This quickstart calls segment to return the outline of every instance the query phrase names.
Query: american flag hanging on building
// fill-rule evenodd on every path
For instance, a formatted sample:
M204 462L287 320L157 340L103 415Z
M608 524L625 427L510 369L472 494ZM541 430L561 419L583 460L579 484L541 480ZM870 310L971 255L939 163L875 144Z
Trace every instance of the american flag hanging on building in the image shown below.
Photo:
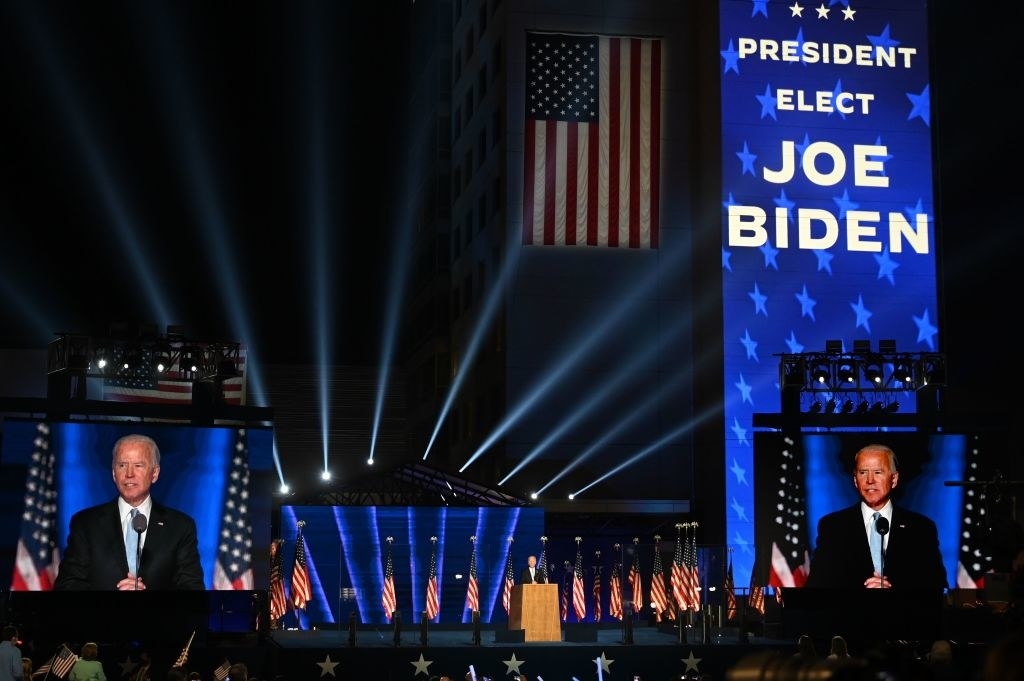
M677 524L677 538L671 570L671 584L673 597L680 611L684 610L689 606L687 583L688 579L684 572L686 569L684 566L684 547L685 541L682 534L683 524Z
M503 606L507 613L510 611L510 603L512 587L514 586L514 575L512 562L511 545L512 540L510 536L509 541L509 550L507 556L502 600Z
M216 563L214 567L214 590L250 590L254 588L252 565L252 538L253 530L249 511L250 493L250 473L248 461L247 435L245 429L238 429L235 446L228 475L226 480Z
M576 536L577 550L573 576L573 607L578 622L582 622L585 618L586 614L585 595L583 581L583 575L582 556L580 546L581 538Z
M600 557L600 551L596 551L595 555L594 580L593 584L594 610L594 622L600 622L602 615L601 590L601 567L599 563Z
M391 621L393 614L397 608L392 550L393 537L389 536L385 539L388 545L386 557L383 588L382 593L382 604L387 620Z
M479 602L479 593L477 569L476 542L477 538L474 534L470 539L473 545L470 561L469 572L467 584L466 607L472 612L480 611Z
M652 576L651 580L650 601L655 610L656 620L660 621L662 614L671 618L671 613L667 596L663 566L663 563L660 551L660 535L655 535L654 554Z
M139 368L124 375L109 376L103 379L103 400L128 403L177 404L192 404L194 388L194 375L187 366L181 366L186 360L180 351L173 354L172 363L162 372L155 374L152 368L156 359L151 348L143 348L143 353L138 357ZM238 376L221 380L221 388L224 404L231 405L245 404L246 374L246 348L239 348L235 365Z
M696 523L692 523L689 537L686 543L686 549L684 555L684 575L686 579L686 599L691 610L699 613L701 606L700 576L697 558L696 535Z
M303 534L303 528L306 522L301 520L297 522L298 527L296 541L295 561L292 573L291 586L291 603L295 610L304 610L311 597L310 579L308 569L305 544Z
M428 574L425 604L425 608L428 620L432 620L437 617L439 610L439 601L436 559L436 549L437 537L434 536L430 538L433 545Z
M660 198L661 41L656 39L528 32L526 54L523 244L644 248L659 247Z
M616 557L614 561L609 582L610 595L609 600L609 615L619 620L623 619L622 593L621 574L621 564L617 558L620 554L621 546L617 543L614 547Z
M27 474L26 487L19 540L17 544L11 587L11 591L51 591L60 565L60 556L56 542L56 519L57 495L54 477L55 457L50 448L50 428L48 423L37 423L31 462Z
M271 562L269 583L270 589L270 620L274 624L287 613L287 601L285 593L283 563L283 539L276 539L271 542L270 550Z
M642 581L639 558L638 546L639 538L633 538L634 548L633 559L628 576L628 581L631 587L633 613L639 613L643 607L642 586Z
M735 618L737 614L737 605L733 572L732 560L730 556L725 579L725 589L727 604L727 619L731 620Z

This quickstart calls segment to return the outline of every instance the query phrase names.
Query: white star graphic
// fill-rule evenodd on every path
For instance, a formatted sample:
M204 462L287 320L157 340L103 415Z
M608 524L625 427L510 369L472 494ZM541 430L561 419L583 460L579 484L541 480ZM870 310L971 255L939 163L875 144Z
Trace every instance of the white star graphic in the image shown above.
M328 654L324 662L319 662L315 663L321 668L321 677L329 675L336 678L336 675L334 669L340 663L332 661L330 655Z
M600 664L604 672L611 674L610 666L615 660L607 658L605 652L602 651L601 656L597 660Z
M702 658L695 658L692 649L689 654L688 658L682 658L681 661L686 665L686 671L699 671L698 668L699 663L702 661Z
M513 671L518 674L521 674L520 667L526 660L517 660L515 653L513 653L510 660L503 660L503 663L506 665L507 669L506 675L512 673Z
M791 17L802 17L803 7L796 2L788 8L791 10Z
M418 661L409 662L417 669L415 670L414 677L421 673L429 677L430 675L428 669L429 665L434 661L425 660L422 653L420 653Z

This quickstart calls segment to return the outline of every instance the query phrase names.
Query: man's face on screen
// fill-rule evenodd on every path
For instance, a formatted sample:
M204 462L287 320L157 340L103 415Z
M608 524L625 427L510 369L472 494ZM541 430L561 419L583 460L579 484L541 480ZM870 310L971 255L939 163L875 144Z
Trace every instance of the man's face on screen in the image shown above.
M854 473L854 483L861 497L866 504L875 510L881 509L887 502L898 479L898 472L892 469L890 460L885 452L868 449L861 452L856 459Z
M158 466L154 466L152 452L143 442L125 441L120 447L114 459L113 472L113 478L121 497L132 506L137 506L143 502L149 494L151 485L158 479L160 470Z

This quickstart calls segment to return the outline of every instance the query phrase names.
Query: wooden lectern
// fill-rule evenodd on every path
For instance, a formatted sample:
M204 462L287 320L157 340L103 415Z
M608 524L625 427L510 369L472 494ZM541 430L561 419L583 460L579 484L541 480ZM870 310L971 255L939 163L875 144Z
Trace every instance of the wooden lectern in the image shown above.
M525 641L561 641L561 633L558 612L558 585L550 582L545 584L519 584L513 586L510 601L509 630L524 630Z

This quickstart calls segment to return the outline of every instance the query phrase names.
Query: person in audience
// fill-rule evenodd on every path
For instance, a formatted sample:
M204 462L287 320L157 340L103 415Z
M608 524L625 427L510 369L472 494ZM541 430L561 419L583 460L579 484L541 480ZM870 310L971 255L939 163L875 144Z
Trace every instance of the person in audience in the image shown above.
M249 681L249 677L247 665L240 662L236 662L229 667L228 678L231 681Z
M32 659L29 657L22 657L22 667L23 679L27 681L31 679L34 669L34 665Z
M843 637L839 635L832 636L830 650L827 659L834 660L845 660L850 658L847 642Z
M0 681L23 681L23 670L22 655L18 645L18 629L11 625L5 625L0 633L1 638L0 643Z
M797 651L793 657L801 659L810 662L818 659L818 654L812 637L806 634L803 634L798 637L797 646Z
M149 491L160 475L160 449L152 438L138 434L131 434L118 439L113 448L112 477L119 493L116 499L76 512L71 519L67 544L54 586L54 590L201 590L205 588L203 570L199 555L196 523L188 514L155 502ZM142 556L139 567L133 570L131 566L140 551Z
M82 646L78 660L74 664L67 678L70 681L107 681L102 663L98 660L99 646L94 642L87 642Z
M986 654L982 677L982 681L1024 681L1024 630L1017 629L1002 637L991 646Z
M186 672L182 669L178 667L173 667L166 673L165 677L165 681L187 681L188 677L186 676Z
M899 481L896 455L891 448L880 444L870 444L858 451L854 460L853 483L861 498L857 504L825 515L819 520L816 546L805 586L809 588L921 588L942 590L948 586L935 523L926 516L894 505L891 496ZM889 528L880 538L883 545L881 571L875 568L870 546L871 534L879 532L873 515L878 512Z

